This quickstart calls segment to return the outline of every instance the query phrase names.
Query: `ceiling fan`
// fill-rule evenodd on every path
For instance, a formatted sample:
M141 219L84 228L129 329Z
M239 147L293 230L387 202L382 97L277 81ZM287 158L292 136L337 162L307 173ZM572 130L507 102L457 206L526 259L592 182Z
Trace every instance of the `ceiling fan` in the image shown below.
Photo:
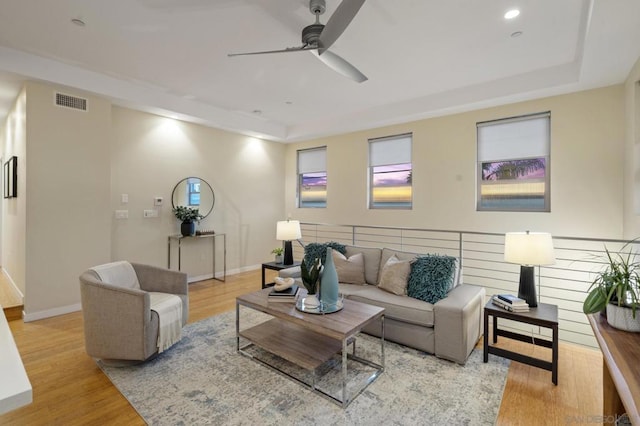
M367 77L352 65L341 57L329 51L329 47L340 37L366 0L343 0L325 26L319 22L319 18L326 10L326 0L309 0L309 9L316 18L316 23L306 26L302 31L302 46L284 48L286 49L243 53L229 53L228 57L304 51L309 51L335 71L359 83L366 81Z

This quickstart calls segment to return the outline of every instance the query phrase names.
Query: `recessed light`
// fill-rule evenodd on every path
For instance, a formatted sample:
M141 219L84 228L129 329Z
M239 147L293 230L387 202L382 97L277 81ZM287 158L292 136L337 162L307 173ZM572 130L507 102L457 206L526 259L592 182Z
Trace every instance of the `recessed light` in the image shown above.
M291 101L285 101L285 104L287 105L291 105L294 103Z
M504 14L504 18L507 19L512 19L516 17L520 14L520 11L517 9L513 9L508 11Z
M74 18L70 20L72 23L78 26L83 27L86 25L84 21L78 18Z
M512 39L513 38L515 38L520 36L524 33L521 31L516 31L511 34Z

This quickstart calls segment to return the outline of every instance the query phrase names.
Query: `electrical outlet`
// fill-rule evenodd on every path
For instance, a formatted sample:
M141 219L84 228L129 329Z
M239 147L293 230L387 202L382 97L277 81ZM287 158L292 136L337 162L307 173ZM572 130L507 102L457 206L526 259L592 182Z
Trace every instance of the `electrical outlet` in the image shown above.
M146 218L151 218L158 217L158 211L154 209L145 209L143 213L143 217Z
M121 194L121 203L124 204L128 203L128 194Z
M155 198L154 196L154 205L157 206L162 206L163 204L163 197L156 196Z
M115 218L118 219L128 219L128 210L116 210L115 213Z

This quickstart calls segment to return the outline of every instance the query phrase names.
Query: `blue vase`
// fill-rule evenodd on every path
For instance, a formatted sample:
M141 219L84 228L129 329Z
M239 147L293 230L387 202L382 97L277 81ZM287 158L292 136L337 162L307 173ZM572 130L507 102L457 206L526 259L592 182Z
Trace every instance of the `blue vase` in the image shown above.
M327 249L325 262L320 284L321 286L321 292L320 299L323 306L335 306L338 299L339 288L337 271L336 271L332 255L332 248L328 247Z

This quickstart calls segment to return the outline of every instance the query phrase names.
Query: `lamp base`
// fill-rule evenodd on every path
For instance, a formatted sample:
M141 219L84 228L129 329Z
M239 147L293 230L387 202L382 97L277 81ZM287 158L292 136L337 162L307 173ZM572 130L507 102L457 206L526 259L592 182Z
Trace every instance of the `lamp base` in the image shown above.
M285 241L284 244L284 257L283 264L286 265L291 265L295 262L293 260L292 241Z
M535 285L534 268L533 266L526 266L522 265L520 271L520 277L518 293L518 297L525 300L531 308L538 306L537 302L537 298Z

